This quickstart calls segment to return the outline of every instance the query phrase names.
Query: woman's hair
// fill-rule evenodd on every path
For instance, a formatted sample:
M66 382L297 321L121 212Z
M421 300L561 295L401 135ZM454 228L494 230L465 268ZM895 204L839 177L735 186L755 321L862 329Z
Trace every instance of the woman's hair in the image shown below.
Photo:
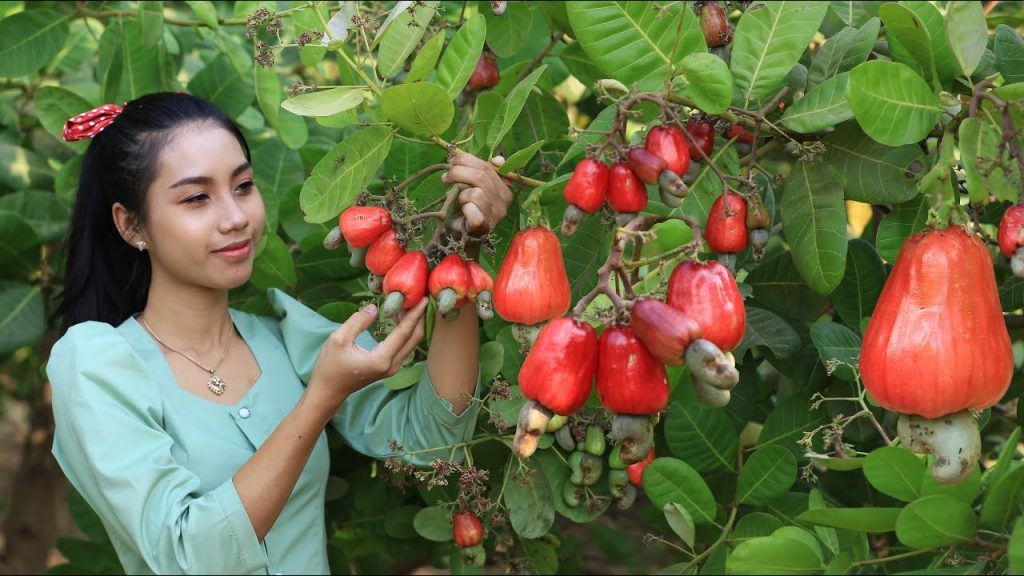
M55 313L63 316L61 335L74 325L86 321L101 321L116 326L145 307L151 278L151 265L148 253L129 246L118 232L112 217L112 206L118 201L134 215L136 230L148 223L146 203L147 191L155 179L161 150L165 148L176 129L202 122L212 122L233 134L241 146L247 160L251 159L248 145L238 127L215 105L200 98L182 93L165 92L146 95L126 103L119 115L109 125L93 138L85 154L73 212L66 240L67 260L64 287Z

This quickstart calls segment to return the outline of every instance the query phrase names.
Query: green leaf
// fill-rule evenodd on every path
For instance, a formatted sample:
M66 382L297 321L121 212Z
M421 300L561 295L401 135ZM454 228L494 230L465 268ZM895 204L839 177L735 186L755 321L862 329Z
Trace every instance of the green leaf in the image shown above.
M597 281L597 273L607 256L606 250L608 243L608 238L612 231L597 218L585 218L571 237L561 239L561 245L566 271L572 290L572 302L577 301L593 288Z
M61 134L66 121L72 117L90 110L94 107L78 94L70 90L56 86L42 86L36 92L34 100L36 109L40 122L47 131L57 139L63 141ZM67 142L66 144L79 151L84 151L90 141Z
M552 491L545 475L540 471L538 463L531 460L528 465L535 473L527 477L518 471L512 472L505 486L504 502L509 511L510 524L517 535L523 538L538 538L546 534L553 524L555 512Z
M546 539L537 539L521 538L519 541L522 551L523 560L530 574L554 574L558 571L559 554Z
M846 94L848 79L848 73L843 73L827 80L814 88L805 96L791 106L786 108L782 122L789 129L803 133L815 132L838 124L852 118L852 113L846 99Z
M126 100L172 87L168 78L174 75L166 69L168 64L165 46L161 42L147 47L143 38L143 31L139 22L134 20L127 20L122 23L123 29L121 48L123 52L121 79L119 94ZM243 93L233 95L238 99L247 98L246 102L251 101L251 85ZM203 94L195 93L219 104L222 100L214 100L208 92ZM227 58L221 55L215 62ZM243 86L248 86L248 82L242 82ZM192 92L192 83L188 87Z
M878 533L894 531L899 517L903 509L899 508L886 508L863 507L859 508L844 508L810 509L797 516L795 520L818 526L825 526L860 532Z
M518 150L508 157L506 161L499 170L499 174L506 174L519 171L529 163L546 142L545 140L540 140L525 148Z
M511 2L506 5L505 13L499 16L494 15L492 10L483 10L487 26L486 43L499 58L509 58L521 51L528 37L533 21L533 15L526 3Z
M745 279L744 284L751 286L756 302L782 315L810 322L820 315L826 303L825 299L812 291L800 275L791 252L786 251L764 259Z
M831 10L842 22L848 26L857 26L876 14L878 9L878 3L869 1L855 1L851 0L841 1L834 0L829 2Z
M217 105L231 118L238 118L252 102L254 95L254 89L247 79L236 74L227 57L222 54L202 69L188 84L189 92L206 99Z
M797 470L796 459L790 451L782 447L769 445L757 449L744 464L739 477L737 491L738 502L754 505L762 505L785 493L796 480Z
M546 65L542 64L528 76L518 83L509 93L504 102L504 108L493 120L488 133L487 141L491 147L489 157L493 156L495 148L512 128L522 111L527 99L540 77L546 69Z
M663 457L657 458L648 465L643 475L643 488L654 505L660 508L671 502L675 502L684 507L697 524L713 522L715 517L716 509L714 497L707 485L698 473L686 463L674 458Z
M1009 156L1007 146L1001 146L1002 138L1002 131L990 123L976 118L965 118L960 125L959 131L960 157L963 163L970 201L975 204L997 201L1016 201L1020 191L1020 174L1018 170L1010 167L1013 161Z
M689 192L681 207L675 209L673 213L681 212L695 218L700 222L706 222L711 207L723 191L722 183L716 174L707 166L703 166L696 178L689 188ZM735 148L730 145L726 145L724 140L716 139L715 147L710 159L726 174L735 175L739 174L739 158Z
M453 540L453 531L452 514L448 509L438 506L433 506L420 509L416 514L413 520L413 526L416 532L425 539L436 542L447 542Z
M838 535L834 528L829 527L815 526L814 530L823 543L824 542L832 554L837 554L840 550L840 544ZM812 488L808 496L808 509L812 510L829 508L820 489Z
M820 563L824 564L824 556L822 552L821 546L816 537L808 531L796 526L783 526L774 531L771 535L772 537L792 540L802 542L815 553Z
M896 43L905 48L916 62L927 78L931 80L937 91L941 88L935 64L935 59L932 49L932 39L924 24L916 14L905 6L890 2L882 5L879 9L879 14L885 26L887 36L891 43Z
M963 481L953 484L941 484L931 475L931 468L934 463L934 456L927 456L921 480L921 496L946 495L966 503L971 504L978 495L981 489L982 476L979 467L975 466L969 476Z
M908 504L899 515L896 525L896 534L901 543L913 548L927 548L951 545L966 541L973 537L977 523L977 517L969 505L949 496L937 495L924 497Z
M804 2L782 1L759 3L748 8L741 17L734 37L730 64L738 92L738 100L745 109L763 100L770 99L781 86L790 71L797 63L822 22L828 7L825 2Z
M487 155L490 149L490 144L488 140L489 131L504 108L504 103L502 97L493 91L485 91L478 94L475 105L473 133L468 149L472 153L479 156Z
M838 361L834 374L839 378L846 381L852 381L856 378L852 367L858 366L858 358L860 353L861 343L860 336L844 325L828 321L819 321L811 326L810 335L811 339L818 351L822 362L827 366L832 361Z
M927 31L931 44L931 51L939 78L944 82L950 80L961 73L959 65L949 45L945 31L945 23L941 12L929 2L913 1L899 4L913 12ZM910 51L896 38L889 38L890 53L895 61L912 67L916 65L916 61L911 55Z
M445 35L443 31L435 35L422 46L412 64L409 73L406 78L406 82L415 82L426 79L437 63L444 45Z
M674 80L673 91L677 94L686 96L693 100L700 109L710 114L716 114L724 112L732 101L733 87L733 79L725 61L715 55L701 52L696 52L685 57L679 64L680 74Z
M984 482L987 487L992 487L1003 477L1010 472L1014 462L1023 428L1017 426L1006 439L996 463L987 470L985 475Z
M1009 561L1010 571L1017 574L1024 573L1024 517L1017 520L1008 544L1007 556Z
M480 360L480 380L486 386L500 373L504 358L504 349L500 342L490 341L483 344L481 347L479 356Z
M220 27L218 21L218 16L216 8L212 2L203 0L186 0L186 4L190 6L197 17L209 28L216 32L220 32Z
M400 390L411 387L419 381L425 369L424 362L420 362L411 366L403 367L395 374L383 380L384 385L391 390Z
M1011 275L1010 274L999 288L999 297L1004 312L1013 312L1024 307L1024 279Z
M34 9L16 13L0 20L0 77L12 78L26 75L39 71L61 50L69 34L68 20L73 11L63 15L55 11L42 9Z
M34 190L24 190L0 196L0 211L6 211L18 214L29 224L36 235L39 243L45 243L60 240L63 236L69 221L71 213L70 209L60 201L54 193Z
M7 278L23 278L31 274L37 269L40 256L38 248L40 241L29 222L23 218L20 214L0 209L0 277Z
M988 28L983 7L980 3L961 0L954 0L947 4L945 19L946 33L949 45L955 56L965 76L969 78L975 70L983 57L988 38Z
M727 557L726 574L771 574L790 575L813 574L821 572L824 568L816 553L803 541L779 537L760 537L744 541L737 545Z
M570 73L585 86L589 88L593 88L598 80L602 79L603 76L597 68L592 60L583 49L579 42L574 42L559 52L558 57ZM543 2L542 6L547 4Z
M872 451L864 462L863 468L864 474L868 481L874 488L883 493L905 502L910 502L921 496L921 479L925 469L924 462L910 452L900 447L885 446Z
M255 96L260 110L266 119L268 124L277 128L283 90L277 75L273 70L266 69L262 66L253 66Z
M1004 24L1000 24L996 28L994 43L994 50L997 57L995 64L996 69L1001 73L1007 83L1016 83L1024 81L1024 39L1012 28Z
M1019 512L1021 503L1024 498L1024 466L1018 463L1007 474L991 485L985 497L980 517L982 523L991 525L1001 530L1015 514Z
M758 447L775 446L780 446L789 450L794 455L799 457L802 453L802 449L796 442L802 438L804 432L826 423L828 419L827 413L820 408L812 409L807 396L799 393L788 397L777 405L768 416L758 439Z
M423 508L416 505L408 505L390 509L389 508L384 524L385 533L389 536L401 540L412 540L417 538L417 532L415 529L414 520L418 513Z
M157 1L138 2L137 16L142 32L143 46L154 46L164 35L163 1Z
M687 509L674 501L663 505L663 512L669 525L676 534L692 549L695 541L695 525Z
M287 290L295 286L297 281L294 261L285 242L275 234L266 236L267 241L264 249L255 259L250 282L262 291L272 287Z
M435 13L439 0L431 0L414 5L414 15L407 10L403 10L387 25L387 29L382 33L378 50L377 65L378 71L386 78L392 77L401 70L406 60L419 43Z
M613 78L627 85L638 83L641 90L655 90L663 87L671 67L679 65L686 56L694 52L706 52L706 45L695 15L688 7L681 4L667 4L658 9L645 2L611 1L574 1L565 4L575 37L586 53L606 77Z
M740 344L733 352L735 357L741 361L747 350L757 346L763 346L768 348L776 358L788 358L800 350L800 340L799 336L789 323L768 310L754 306L746 305L746 327L744 337Z
M484 15L477 13L466 21L448 44L447 48L441 58L435 79L435 83L445 89L449 96L453 99L461 92L466 85L481 55L487 31Z
M833 294L832 299L837 311L847 326L858 330L863 321L871 315L886 279L886 272L884 264L873 246L868 242L859 238L853 238L849 240L845 274L842 281Z
M738 435L729 418L724 412L701 404L682 404L675 402L671 406L664 425L665 440L672 455L686 462L701 474L722 469L734 471L736 454L739 442Z
M892 146L915 143L926 137L938 121L942 111L938 99L922 78L907 66L899 63L874 60L859 65L851 71L847 96L849 104L859 125L867 134L880 143Z
M46 321L44 301L40 287L24 283L0 282L0 355L7 355L21 347L33 344L42 337L46 329Z
M394 122L400 127L423 136L440 135L446 131L451 124L455 114L454 104L445 91L433 83L425 82L397 84L385 90L381 96L380 108L385 117Z
M813 291L823 295L831 293L842 279L845 269L847 233L846 226L846 211L841 187L824 163L797 162L789 174L780 204L781 216L784 232L791 248L796 266Z
M808 88L816 86L830 78L847 71L866 61L872 50L877 39L881 23L878 18L872 18L858 29L850 27L845 28L827 40L823 46L813 56L808 72Z
M881 257L887 262L894 263L903 244L911 235L923 229L926 225L929 206L923 197L919 197L910 201L894 206L893 211L883 218L879 226L876 238L876 246Z
M761 512L753 512L742 517L736 524L731 535L733 541L743 540L758 537L770 536L774 531L783 526L782 522L774 516Z
M924 153L915 145L892 147L880 144L859 129L856 123L850 122L840 126L824 140L827 150L825 157L826 163L833 167L843 185L847 199L873 204L899 204L917 196L916 181L923 169Z
M349 134L332 150L319 161L304 184L300 196L300 203L308 222L319 223L337 217L341 210L349 205L372 178L387 155L392 139L391 132L386 126L373 126Z
M339 87L326 90L307 93L291 97L281 103L282 108L299 116L318 117L331 116L356 107L364 101L364 90L360 88ZM406 85L400 85L391 88L398 88Z

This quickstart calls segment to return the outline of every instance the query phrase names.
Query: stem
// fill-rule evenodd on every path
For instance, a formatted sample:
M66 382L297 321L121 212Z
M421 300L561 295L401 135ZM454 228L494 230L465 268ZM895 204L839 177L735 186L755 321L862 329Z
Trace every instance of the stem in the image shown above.
M679 573L683 574L688 573L702 561L706 559L715 549L726 541L729 535L738 510L738 506L732 506L729 517L718 539L713 543L703 552L688 563L683 568Z
M125 17L133 18L137 16L137 11L133 10L121 10L99 11L93 10L86 7L84 2L78 2L77 7L76 14L82 17L99 19ZM194 27L208 27L204 22L197 20L186 19L169 16L164 16L164 22L172 25ZM246 18L218 18L217 22L221 25L246 25ZM282 12L274 15L278 16L286 12Z
M618 294L611 285L610 281L613 271L619 279L626 277L626 270L623 264L623 255L626 244L630 237L640 230L646 230L656 223L662 221L664 217L641 215L632 219L626 226L616 229L610 253L605 262L598 270L598 280L596 285L587 295L583 296L573 310L573 317L579 320L591 302L600 294L606 295L612 302L617 311L624 311L630 304ZM633 298L632 288L627 279L624 289L629 300Z
M344 60L366 83L368 87L378 96L382 95L382 90L377 83L368 77L362 67L355 64L342 49L338 49L336 52L340 58ZM329 30L327 22L317 8L314 2L311 1L307 3L313 10L320 22L329 41L333 41L335 39Z
M851 568L882 563L914 557L935 552L941 549L941 547L934 548L927 548L890 556L883 558L879 558L864 560L851 563Z
M543 50L538 53L534 57L520 72L517 76L513 84L517 85L533 71L550 52L553 48L560 40L561 33L557 32L552 33L548 43Z

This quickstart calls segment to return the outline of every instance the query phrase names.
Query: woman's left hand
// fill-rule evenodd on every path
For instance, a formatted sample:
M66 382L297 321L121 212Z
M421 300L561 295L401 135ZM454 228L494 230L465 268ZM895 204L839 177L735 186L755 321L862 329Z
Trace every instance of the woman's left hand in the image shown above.
M452 168L442 176L443 183L461 183L469 186L460 192L458 199L463 214L452 221L451 229L457 231L464 229L473 237L480 237L494 230L505 216L514 198L512 193L495 170L506 161L500 156L496 157L489 163L469 153L459 153L451 161Z

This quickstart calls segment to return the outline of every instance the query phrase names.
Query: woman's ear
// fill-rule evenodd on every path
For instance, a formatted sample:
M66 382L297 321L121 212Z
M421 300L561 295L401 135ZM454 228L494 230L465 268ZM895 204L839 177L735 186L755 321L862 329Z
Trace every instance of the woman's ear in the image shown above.
M145 240L138 222L137 215L129 211L119 202L115 202L112 207L112 215L114 223L119 233L126 243L134 247L137 241L141 240Z

